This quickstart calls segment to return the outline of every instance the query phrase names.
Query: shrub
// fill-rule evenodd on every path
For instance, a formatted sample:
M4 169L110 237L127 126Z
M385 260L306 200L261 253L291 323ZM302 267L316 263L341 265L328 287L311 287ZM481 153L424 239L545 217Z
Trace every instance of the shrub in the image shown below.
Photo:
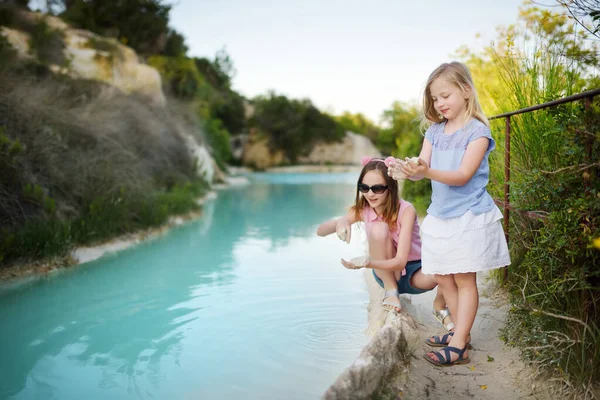
M196 209L196 198L208 184L196 177L196 165L179 130L180 117L149 105L140 98L129 96L97 82L71 80L65 76L43 78L33 77L20 70L18 78L9 71L0 75L0 87L4 88L0 101L0 184L0 260L3 264L22 259L28 260L63 254L75 244L105 240L115 235L129 232L163 223L170 214Z

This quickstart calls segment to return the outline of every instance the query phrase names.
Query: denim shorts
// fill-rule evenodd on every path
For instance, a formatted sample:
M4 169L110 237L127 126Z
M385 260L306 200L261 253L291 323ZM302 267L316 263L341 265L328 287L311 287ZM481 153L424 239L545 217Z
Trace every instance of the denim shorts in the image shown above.
M400 277L400 280L396 283L398 283L398 290L399 294L405 293L406 294L420 294L428 291L431 289L421 289L415 288L410 285L410 280L413 274L421 268L421 260L417 260L413 261L409 261L406 265L405 269L406 271L406 275ZM383 288L384 286L383 282L376 274L373 268L373 275L377 283Z

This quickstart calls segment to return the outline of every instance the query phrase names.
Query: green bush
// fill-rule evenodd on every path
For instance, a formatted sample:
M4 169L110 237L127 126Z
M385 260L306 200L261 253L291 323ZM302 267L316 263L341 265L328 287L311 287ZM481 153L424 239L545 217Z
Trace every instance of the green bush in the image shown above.
M378 143L388 143L394 140L394 147L392 151L392 156L402 159L406 157L416 157L420 154L424 137L419 126L419 110L413 105L409 105L395 102L390 109L384 112L384 121L389 127L382 130L378 138ZM418 181L412 181L408 180L404 181L402 188L402 197L413 204L420 215L424 215L431 201L431 181L427 179L422 179ZM393 148L388 144L386 144L386 148Z
M125 43L141 54L156 54L162 52L164 45L164 38L168 33L169 14L172 6L160 0L123 0L117 1L95 0L58 0L53 3L64 7L64 12L60 15L63 19L79 28L88 30L103 36L112 37Z
M176 186L169 190L149 194L120 192L118 196L108 195L95 197L84 209L80 216L70 219L64 219L53 213L45 217L30 218L23 226L12 229L3 228L0 232L0 262L8 262L20 259L32 260L55 256L64 256L73 246L97 242L109 239L117 235L134 232L144 229L158 226L165 223L170 215L178 215L199 209L196 199L205 193L207 187L205 182L199 180Z
M46 64L55 64L61 66L66 65L67 60L63 53L63 49L65 48L63 33L51 28L44 19L40 19L33 27L30 33L31 34L30 43L31 48L40 62Z
M307 155L316 143L321 141L325 142L338 141L344 137L344 129L332 118L322 113L307 100L291 100L283 96L271 92L268 96L262 96L255 98L252 103L256 109L251 120L250 125L267 134L269 145L272 151L283 150L289 160L294 164L299 156Z
M544 117L555 124L548 124L549 131L536 129L528 132L532 137L526 140L527 149L534 153L532 146L543 152L528 173L515 179L511 192L512 204L519 209L536 211L546 217L542 220L533 220L512 212L510 235L514 261L509 270L509 286L513 307L504 334L509 342L520 346L526 359L542 363L546 369L562 376L564 380L584 384L600 381L600 251L592 246L593 240L600 237L600 165L593 161L600 159L600 140L596 133L600 127L600 107L597 105L592 117L582 120L583 114L580 110L572 119L559 110L538 113L537 121ZM543 144L533 145L533 131L536 137L554 137ZM521 125L521 129L534 128Z
M148 58L148 64L152 66L158 70L163 78L163 83L167 92L172 94L179 98L190 100L199 95L199 91L206 88L205 81L198 71L193 60L185 57L168 57L155 55Z
M600 103L598 98L586 112L581 101L511 117L511 206L518 210L510 213L509 243L512 261L506 282L512 307L503 334L509 343L519 346L525 359L535 363L539 371L570 390L569 397L589 398L600 377L600 252L592 246L593 240L600 237L600 153ZM599 65L598 53L581 32L576 32L567 16L530 6L522 10L519 22L503 31L495 47L486 48L482 54L467 54L466 58L476 82L482 82L479 93L490 114L515 110L550 101L597 86L597 78L593 78L589 66ZM498 146L490 162L492 170L490 190L496 198L501 198L503 191L504 120L492 121L493 134ZM530 215L540 215L542 219L531 219Z
M424 215L431 201L432 189L430 179L422 179L417 181L405 180L402 187L402 198L412 203L415 207L419 215ZM404 160L405 157L415 157L419 155L421 150L422 144L424 137L420 132L414 130L405 132L400 138L397 138L397 149L393 155ZM418 122L413 122L418 125Z
M179 130L181 116L169 114L167 110L149 105L144 99L109 90L103 84L87 81L74 81L65 76L32 77L24 69L16 75L10 71L0 74L0 85L4 91L0 99L0 225L0 263L4 265L20 260L30 260L64 254L74 245L106 240L116 235L164 223L169 215L197 209L196 199L208 184L196 177L196 165Z
M380 128L362 114L360 113L353 114L349 112L345 112L338 116L332 116L343 128L344 131L348 131L363 135L369 138L374 143L376 142L381 132ZM385 153L391 155L391 151ZM392 139L392 146L395 142Z
M210 100L210 115L213 117L222 121L223 125L231 135L237 135L241 133L245 130L246 126L245 109L243 97L236 92L229 89L219 92L214 92L214 94Z
M224 127L222 122L218 119L210 119L205 122L205 132L208 143L212 150L212 154L216 162L221 169L226 169L226 165L231 158L230 134Z
M32 52L40 63L45 64L55 64L61 66L66 66L67 60L63 53L65 46L63 33L50 27L43 16L34 19L26 17L18 8L13 6L0 4L0 24L8 27L26 32L30 35L30 39L29 44ZM8 59L3 58L10 54L5 52L10 46L4 37L0 34L0 66L3 64L12 64L13 60L12 56Z

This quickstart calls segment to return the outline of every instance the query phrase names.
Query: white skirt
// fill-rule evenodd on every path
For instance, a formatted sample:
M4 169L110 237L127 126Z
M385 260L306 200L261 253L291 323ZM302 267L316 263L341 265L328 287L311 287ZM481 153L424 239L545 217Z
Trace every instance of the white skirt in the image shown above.
M459 217L446 219L442 219L428 214L425 218L421 227L422 245L422 273L427 274L438 274L442 275L484 271L508 266L511 261L501 221L503 217L498 207L494 206L492 210L476 216L470 211Z

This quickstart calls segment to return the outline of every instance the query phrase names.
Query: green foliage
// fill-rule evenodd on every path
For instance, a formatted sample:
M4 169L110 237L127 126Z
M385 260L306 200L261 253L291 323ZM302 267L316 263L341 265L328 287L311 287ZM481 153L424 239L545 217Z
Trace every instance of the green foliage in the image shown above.
M0 72L8 68L14 67L13 66L17 56L16 50L12 47L6 38L2 35L0 35Z
M15 14L17 11L15 7L2 4L0 4L0 26L9 26L7 27L13 26L14 21L15 17Z
M307 154L318 141L333 141L343 139L344 129L330 117L322 113L312 105L309 100L292 100L272 92L267 96L256 97L253 101L255 112L250 122L251 126L256 127L260 132L264 132L268 137L271 150L283 150L290 161L294 164L299 156Z
M173 29L169 29L166 40L165 46L162 54L168 57L185 57L188 50L188 48L185 43L185 39L183 35Z
M56 255L62 255L74 245L105 240L115 235L130 232L164 223L169 215L196 209L196 199L208 184L196 177L196 166L184 140L179 134L178 122L162 108L154 108L142 99L115 91L108 95L102 89L102 84L89 81L73 81L63 76L31 79L23 69L18 77L10 71L0 75L0 85L4 91L0 99L0 256L1 265L19 260L31 260Z
M168 91L177 97L190 100L199 95L199 91L206 88L205 81L198 71L193 60L188 58L180 57L151 56L147 60L149 64L158 70L163 78L163 83Z
M236 92L230 89L226 89L220 92L214 92L210 102L210 112L213 117L222 121L223 125L232 135L236 135L242 133L246 127L245 108L243 97Z
M194 60L198 69L207 80L212 87L220 91L230 88L231 82L235 74L235 69L231 58L224 48L217 52L213 61L206 58L195 58Z
M389 127L382 130L378 139L378 144L390 149L389 141L394 140L395 147L392 153L395 157L402 159L406 157L414 157L419 156L421 149L424 137L419 128L419 110L414 106L394 102L391 109L385 111L383 117L384 123ZM424 214L431 201L431 182L427 179L423 179L418 181L404 181L402 189L402 197L413 204L419 214Z
M29 44L32 52L41 64L55 64L61 66L66 65L66 59L63 53L65 47L63 33L50 27L43 16L34 19L25 17L19 8L11 5L0 4L0 24L15 29L24 31L30 35L30 39ZM0 35L0 60L0 66L5 66L13 63L15 53L9 49L10 45L4 37Z
M230 57L224 50L220 50L213 61L205 58L195 58L193 59L197 69L213 90L204 91L203 100L208 104L206 112L204 116L205 119L217 119L221 120L225 128L233 135L237 135L243 132L246 127L246 123L244 99L241 95L231 89L230 86L234 73L233 63Z
M70 23L82 29L86 29L101 35L116 38L142 54L156 54L162 52L165 45L163 38L169 33L168 26L171 5L166 4L161 0L122 0L118 1L94 0L63 0L55 2L59 9L64 9L61 17Z
M572 103L511 118L511 205L519 210L534 211L546 218L541 220L532 219L517 212L511 212L510 247L513 262L509 268L508 286L512 305L504 336L511 343L521 347L524 357L543 367L543 371L557 375L575 391L574 396L586 397L591 383L600 380L600 252L592 246L592 241L600 236L600 165L596 164L600 156L600 109L597 101L586 113L581 102ZM577 32L574 23L565 16L531 6L521 10L519 23L502 30L496 43L477 55L461 48L461 55L470 67L487 115L524 108L580 92L597 84L597 79L591 78L589 68L599 64L599 53L596 43L587 41L583 32ZM498 146L491 160L492 172L490 190L495 198L501 198L503 191L504 120L499 123L492 120L493 135Z
M381 129L361 113L353 114L349 112L345 112L341 115L332 117L343 127L344 131L349 131L367 136L375 144Z
M224 169L231 157L230 135L227 129L223 125L222 121L218 119L210 119L205 122L205 131L209 146L211 147L213 156L220 168Z
M52 29L44 19L40 19L33 27L31 32L30 45L38 60L43 63L48 64L54 64L62 66L66 65L66 59L63 53L63 50L65 46L62 32Z
M165 223L170 215L182 214L199 209L196 199L205 193L206 183L202 181L197 181L175 186L168 191L145 194L129 192L123 188L115 195L106 194L94 198L84 209L83 213L75 218L65 220L54 214L47 217L29 219L20 229L13 231L4 228L0 233L0 262L18 259L37 259L54 256L64 256L74 245L98 242L118 235L158 226Z
M538 113L556 123L540 130L523 123L520 132L528 132L522 144L532 154L526 156L532 169L514 180L512 194L513 204L520 209L538 211L547 217L542 221L532 220L513 214L511 230L511 248L518 262L510 266L510 288L514 307L504 334L509 341L522 347L526 359L542 361L547 369L562 376L564 380L580 385L600 380L600 251L592 247L593 239L600 237L600 165L592 163L600 158L600 106L595 108L583 121L581 108L570 118L558 110ZM532 143L541 137L549 141L543 145ZM528 159L535 156L543 157L537 161ZM570 322L567 317L580 323ZM555 151L559 157L553 157Z
M109 39L98 37L90 37L88 40L88 45L94 49L105 51L111 54L116 54L119 50L117 42L113 39Z

